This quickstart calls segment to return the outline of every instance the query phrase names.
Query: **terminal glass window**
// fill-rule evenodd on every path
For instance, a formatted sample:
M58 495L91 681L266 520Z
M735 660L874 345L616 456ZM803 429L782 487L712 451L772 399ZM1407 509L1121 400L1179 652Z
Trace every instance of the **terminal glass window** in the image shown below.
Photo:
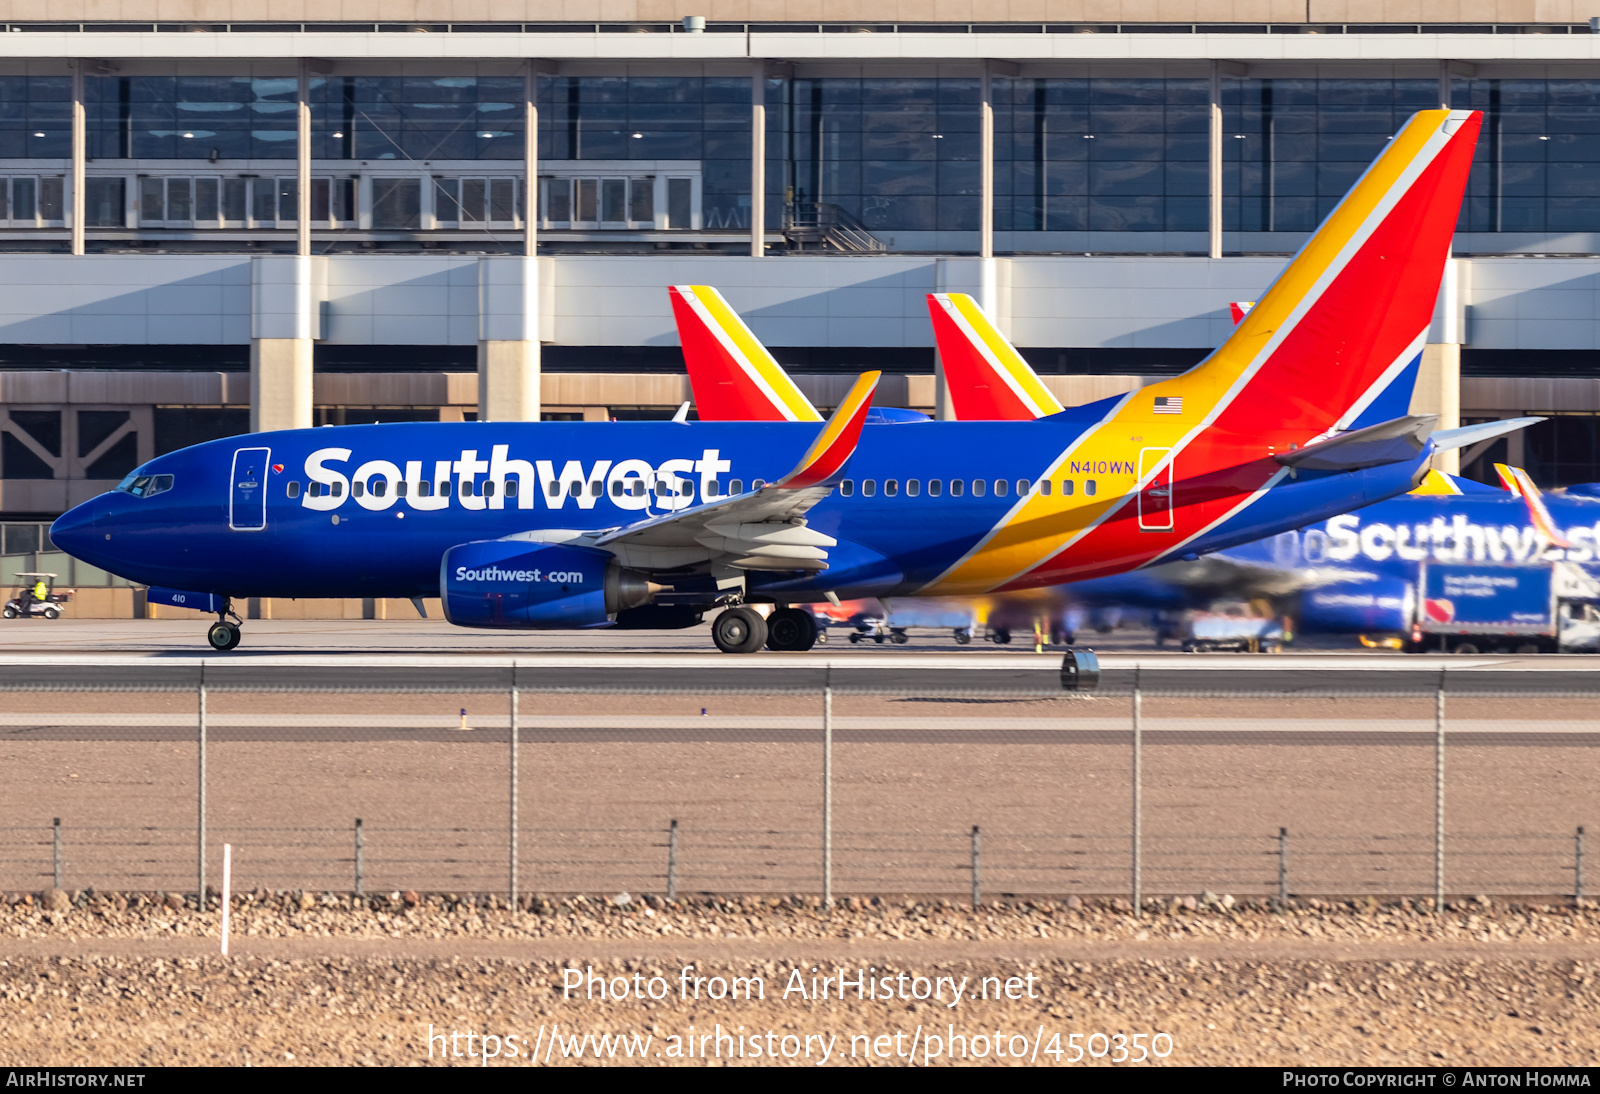
M1467 79L1453 82L1453 105L1485 111L1460 227L1467 232L1600 232L1600 79Z
M1229 79L1223 83L1224 230L1309 234L1341 199L1408 116L1419 110L1439 107L1439 85L1437 79Z
M1206 231L1208 226L1209 84L1204 79L1096 78L1013 79L996 81L996 230L1024 232L1092 231L1097 232Z
M750 81L747 77L606 76L543 76L539 82L539 154L541 161L693 161L701 165L700 210L692 209L693 189L690 179L669 180L662 191L613 178L555 180L546 205L544 214L554 225L654 223L658 209L667 215L667 228L690 228L696 212L707 230L749 230ZM769 131L774 122L772 104L782 83L769 84ZM775 138L769 136L769 157L777 152Z

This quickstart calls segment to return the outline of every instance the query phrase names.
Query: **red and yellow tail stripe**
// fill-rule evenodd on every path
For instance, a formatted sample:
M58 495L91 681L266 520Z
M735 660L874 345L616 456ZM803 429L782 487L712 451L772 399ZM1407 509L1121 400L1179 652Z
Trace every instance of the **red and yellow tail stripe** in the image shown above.
M1537 533L1550 544L1564 548L1572 547L1571 543L1559 530L1543 499L1542 493L1524 469L1498 463L1493 466L1506 489L1520 496L1528 508L1530 519Z
M1347 425L1378 389L1419 350L1431 318L1481 120L1477 112L1434 110L1417 113L1406 123L1219 349L1189 372L1133 392L1075 439L1038 478L1097 478L1096 497L1032 494L1024 498L967 554L921 592L963 594L1076 580L1125 570L1172 554L1249 505L1287 472L1270 457ZM1173 520L1159 529L1140 529L1136 500L1141 489L1171 465ZM1084 468L1116 467L1116 471L1089 474Z
M880 371L872 371L861 375L808 450L791 472L772 486L778 489L799 489L824 483L838 474L855 449L877 385L882 375Z
M675 285L668 289L700 420L735 421L823 421L819 413L715 287L703 285Z
M959 293L929 293L928 304L944 377L946 396L957 420L1031 420L1062 411L1062 405L971 296Z

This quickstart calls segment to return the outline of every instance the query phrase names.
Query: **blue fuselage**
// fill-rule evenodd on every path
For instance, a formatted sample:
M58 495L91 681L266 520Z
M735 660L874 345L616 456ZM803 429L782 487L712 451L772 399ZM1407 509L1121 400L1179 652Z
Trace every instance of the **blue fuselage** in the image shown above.
M57 543L77 557L139 583L234 596L317 597L438 595L442 554L459 544L547 530L600 531L676 512L786 474L816 437L818 426L804 423L407 423L282 431L214 441L155 458L120 487L71 510L52 529ZM836 489L807 513L808 526L840 541L820 574L754 572L748 591L797 601L829 591L849 595L904 595L920 591L981 544L1017 507L1016 482L1043 476L1106 408L1099 403L1032 423L930 422L867 426L844 473L853 490ZM1186 555L1247 542L1380 500L1410 487L1421 461L1362 471L1300 475L1240 501L1230 518L1169 550ZM1097 497L1082 497L1089 474L1076 476L1078 497L1098 503L1133 484L1102 475ZM138 497L131 483L170 474L170 488ZM1041 529L1041 545L1066 539L1071 530ZM1181 464L1172 490L1182 505ZM1111 571L1141 563L1107 559Z

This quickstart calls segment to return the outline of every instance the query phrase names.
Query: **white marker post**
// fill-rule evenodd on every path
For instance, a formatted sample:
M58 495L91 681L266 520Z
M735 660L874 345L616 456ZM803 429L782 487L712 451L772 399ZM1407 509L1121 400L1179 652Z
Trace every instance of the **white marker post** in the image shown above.
M231 902L231 845L225 843L224 850L221 900L221 955L226 956L229 951L229 918Z

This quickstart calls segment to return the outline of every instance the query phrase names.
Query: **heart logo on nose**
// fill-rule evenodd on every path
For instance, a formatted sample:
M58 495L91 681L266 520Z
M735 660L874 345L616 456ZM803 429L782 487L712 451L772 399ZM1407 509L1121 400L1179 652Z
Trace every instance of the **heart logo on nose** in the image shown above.
M272 470L276 473L281 473L284 469L284 464L272 464Z

